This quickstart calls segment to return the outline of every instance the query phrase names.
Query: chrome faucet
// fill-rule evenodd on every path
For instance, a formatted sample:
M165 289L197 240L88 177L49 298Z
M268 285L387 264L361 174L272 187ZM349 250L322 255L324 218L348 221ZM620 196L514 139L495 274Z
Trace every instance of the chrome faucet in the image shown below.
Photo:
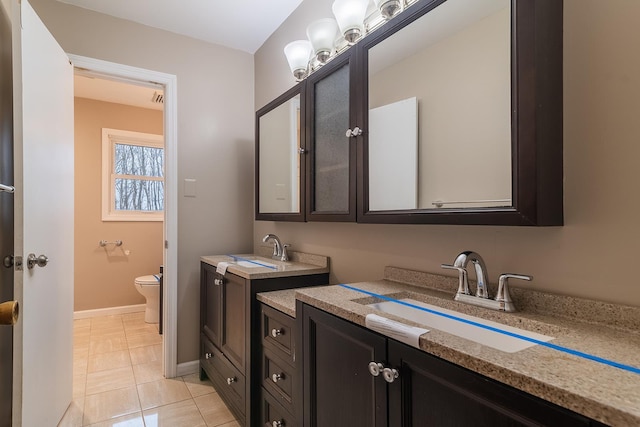
M489 298L487 275L487 269L483 259L478 253L471 251L464 251L458 255L454 261L453 265L443 264L440 267L447 269L456 269L459 273L459 283L458 294L471 295L468 280L468 274L466 269L467 265L470 261L473 263L476 274L477 282L476 293L476 297L483 298Z
M459 276L459 286L454 300L493 309L510 312L517 311L509 294L508 279L511 278L532 281L532 276L508 273L500 275L499 280L499 288L495 299L489 298L488 283L488 276L486 266L483 259L476 252L470 251L464 251L457 256L452 265L446 264L441 264L441 268L458 270ZM467 266L470 260L473 264L476 272L477 281L476 296L472 295L469 288Z
M287 248L291 246L288 244L282 244L281 240L274 234L268 234L261 240L266 243L270 240L273 240L274 244L273 254L272 255L272 259L276 259L282 261L288 261L288 257Z

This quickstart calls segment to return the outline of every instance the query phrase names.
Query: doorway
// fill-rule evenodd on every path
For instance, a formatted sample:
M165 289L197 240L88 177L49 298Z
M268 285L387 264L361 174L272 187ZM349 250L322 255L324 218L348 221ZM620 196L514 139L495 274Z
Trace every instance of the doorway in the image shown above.
M163 296L164 303L162 308L163 328L163 371L165 378L174 378L177 374L177 264L177 127L176 77L172 75L74 55L69 55L76 72L86 76L155 89L161 88L163 97L164 139L164 213L162 245L163 245ZM115 235L111 241L111 237L103 238L109 242L119 240Z

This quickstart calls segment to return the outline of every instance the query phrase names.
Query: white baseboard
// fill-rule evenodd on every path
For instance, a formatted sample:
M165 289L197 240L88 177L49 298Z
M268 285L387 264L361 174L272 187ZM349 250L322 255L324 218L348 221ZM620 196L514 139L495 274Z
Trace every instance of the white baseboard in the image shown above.
M132 313L140 312L144 312L146 308L146 304L139 304L135 305L123 306L88 310L78 311L74 311L74 319L83 319L102 316L114 315Z
M195 360L189 362L181 363L177 365L177 376L183 376L192 374L200 372L199 371L200 366L199 364L199 360Z

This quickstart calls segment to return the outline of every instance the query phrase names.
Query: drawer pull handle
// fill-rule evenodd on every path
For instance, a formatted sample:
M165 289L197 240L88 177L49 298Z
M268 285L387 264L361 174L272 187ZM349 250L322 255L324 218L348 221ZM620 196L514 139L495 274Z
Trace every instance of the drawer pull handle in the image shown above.
M285 425L284 419L279 421L273 421L272 424L273 427L284 427Z
M213 354L209 352L206 352L205 355L205 359L208 359L206 360L213 358Z
M272 380L275 384L276 383L279 381L284 379L285 378L284 373L279 373L281 374L276 373L272 375Z
M231 378L227 378L226 381L228 385L232 385L233 383L237 382L237 378L235 377L229 377Z
M282 328L278 329L275 328L271 330L271 336L275 338L281 335L284 335L284 331Z

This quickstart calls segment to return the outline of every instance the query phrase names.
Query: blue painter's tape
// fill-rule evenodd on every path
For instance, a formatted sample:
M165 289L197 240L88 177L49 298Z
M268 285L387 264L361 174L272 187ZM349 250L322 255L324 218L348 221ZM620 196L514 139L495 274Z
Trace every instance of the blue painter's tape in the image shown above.
M277 271L277 267L272 266L261 263L260 262L248 259L234 255L225 255L232 258L237 262L238 260L251 263L262 267L272 269Z
M341 284L342 287L384 300L389 301L440 316L488 330L499 333L530 342L555 350L607 365L637 374L640 374L640 368L633 366L617 362L587 353L547 342L528 337L515 333L479 323L466 319L413 304L386 296L360 289L349 285Z

